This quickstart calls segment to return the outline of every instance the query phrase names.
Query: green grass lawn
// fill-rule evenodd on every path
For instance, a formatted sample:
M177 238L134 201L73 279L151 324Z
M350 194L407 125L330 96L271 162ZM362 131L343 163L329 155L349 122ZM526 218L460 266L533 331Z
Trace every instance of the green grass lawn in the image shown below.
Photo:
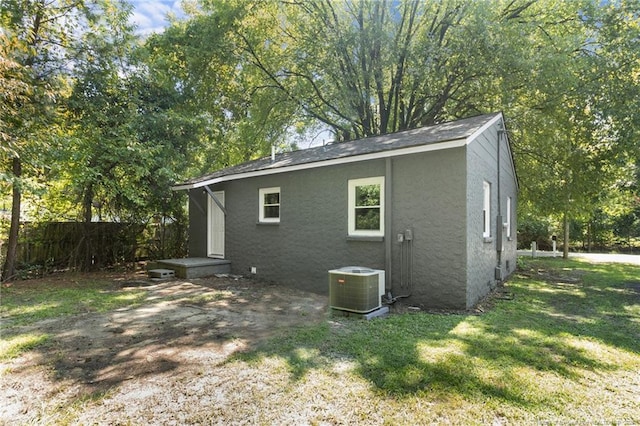
M34 281L20 281L10 286L4 285L0 288L0 319L2 323L2 330L8 330L13 327L33 325L40 321L59 317L65 315L74 315L90 312L105 312L126 306L133 306L142 301L145 292L141 290L117 291L112 280L87 278L80 275L62 280L55 279ZM13 358L25 351L47 342L50 336L37 330L17 333L0 332L0 360Z
M257 424L271 424L295 411L306 423L383 424L640 424L640 269L636 266L613 264L593 264L575 260L520 258L518 272L505 284L504 297L483 302L485 314L434 314L419 311L370 321L335 317L316 325L304 325L245 353L237 354L214 366L209 374L240 377L223 383L230 388L203 388L196 401L221 392L232 401L235 387L244 392L234 408L194 406L193 420L204 423L253 418ZM3 289L1 314L4 322L13 325L28 325L47 318L90 311L103 312L140 302L144 291L113 292L103 283L81 282L76 285L34 288L27 285ZM0 361L43 344L48 336L33 332L13 335L14 343L0 349ZM205 376L180 379L186 384L209 379ZM92 401L96 408L102 402Z
M129 306L140 301L145 293L143 290L121 292L110 279L87 279L78 274L74 279L59 281L40 281L33 285L30 281L23 281L11 286L2 288L0 294L0 318L7 322L6 326L27 325L46 319L55 318L64 315L70 315L88 312L106 312L124 306Z
M353 386L364 379L387 407L386 423L404 422L395 415L400 412L411 413L410 422L414 424L446 421L456 423L490 423L505 420L513 422L558 422L638 424L640 420L640 274L638 267L608 264L592 265L584 262L555 259L521 260L519 272L505 285L511 300L496 300L492 309L481 315L451 315L416 313L369 321L338 319L333 323L306 329L276 341L259 351L239 356L243 362L268 365L270 359L283 359L291 376L303 381L311 375L326 378L328 387L336 379L330 373L339 362L350 366L350 374L341 378L339 387Z

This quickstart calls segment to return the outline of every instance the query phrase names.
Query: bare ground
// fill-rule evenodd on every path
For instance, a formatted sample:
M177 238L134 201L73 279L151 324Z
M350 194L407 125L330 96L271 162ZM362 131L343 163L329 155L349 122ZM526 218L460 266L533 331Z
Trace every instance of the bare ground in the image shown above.
M233 354L250 349L287 328L310 324L326 319L327 297L246 279L208 278L163 282L150 286L144 303L138 307L121 309L102 314L90 313L42 321L35 325L12 331L35 331L53 336L47 343L18 358L0 363L0 424L51 423L106 424L152 423L161 424L197 422L196 413L211 410L216 398L225 398L225 394L215 392L216 387L224 386L228 391L251 394L251 379L233 367L219 368ZM120 282L114 291L128 292L144 281ZM186 407L191 419L180 418Z
M29 327L10 327L2 331L13 335L30 331L51 334L50 341L16 359L0 362L0 424L106 424L113 425L222 424L368 425L397 424L454 424L625 423L637 419L638 371L633 357L623 350L596 344L592 340L576 338L576 342L596 355L623 359L618 369L573 366L577 376L563 379L554 368L534 369L515 364L522 377L510 384L500 383L500 371L478 366L478 375L470 378L471 389L476 382L501 391L486 398L468 400L458 392L434 393L427 397L420 392L404 394L383 393L368 369L380 360L366 358L366 363L337 352L320 353L317 347L296 346L292 351L269 351L290 328L325 322L335 334L349 333L348 322L327 319L327 297L254 281L212 278L186 281L177 280L148 286L144 302L136 307L111 311L105 314L87 313L44 321ZM556 276L550 271L531 271L532 276L547 280L554 286L579 286L582 271L572 271ZM558 412L535 406L545 392L559 388L568 394L582 396L553 404ZM113 287L108 290L125 295L143 282L112 276ZM481 302L474 314L490 310L496 300L514 299L507 287ZM525 400L501 400L502 389L525 384ZM565 353L561 350L552 364L562 372ZM435 351L428 360L439 367L443 351ZM637 292L638 280L632 279L623 285ZM412 311L411 306L395 306L394 312ZM268 340L269 344L254 353L250 351ZM454 344L453 362L460 357ZM448 378L450 365L443 363ZM70 285L69 281L47 285ZM596 405L577 401L600 401ZM249 350L249 355L233 356ZM527 385L529 379L540 386ZM463 360L474 363L474 356Z

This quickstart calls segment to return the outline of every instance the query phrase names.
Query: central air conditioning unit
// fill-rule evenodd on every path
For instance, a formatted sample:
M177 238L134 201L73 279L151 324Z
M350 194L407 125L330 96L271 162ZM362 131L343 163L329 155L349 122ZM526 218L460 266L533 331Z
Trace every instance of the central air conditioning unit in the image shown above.
M385 271L362 267L354 266L351 266L329 271L329 304L331 308L346 311L358 313L368 313L381 307L381 298L385 293Z

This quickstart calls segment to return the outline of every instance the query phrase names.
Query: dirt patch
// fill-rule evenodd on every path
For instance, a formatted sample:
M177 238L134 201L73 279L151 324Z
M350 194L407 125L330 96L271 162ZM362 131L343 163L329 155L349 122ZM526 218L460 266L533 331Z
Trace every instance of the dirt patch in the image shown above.
M566 285L568 286L581 284L583 276L587 273L587 271L578 269L566 268L553 268L549 269L537 268L530 268L532 269L518 270L518 275L528 278L534 278L543 280L553 285L561 286Z
M103 314L89 313L43 321L35 325L4 330L3 335L8 336L29 332L45 333L51 336L49 342L15 359L0 363L0 398L3 402L0 412L0 422L24 423L33 422L55 423L64 419L49 417L52 412L59 414L69 410L56 409L79 400L89 400L127 388L127 392L109 403L117 405L130 404L131 395L142 395L154 386L160 386L170 377L180 377L186 380L200 375L223 362L232 354L252 348L285 329L319 322L327 317L327 297L246 279L208 278L151 283L114 280L114 291L139 291L142 286L148 292L142 306L117 310ZM82 422L103 422L105 418L93 418L89 415Z
M640 295L640 281L629 281L624 283L625 287L630 289L632 291Z

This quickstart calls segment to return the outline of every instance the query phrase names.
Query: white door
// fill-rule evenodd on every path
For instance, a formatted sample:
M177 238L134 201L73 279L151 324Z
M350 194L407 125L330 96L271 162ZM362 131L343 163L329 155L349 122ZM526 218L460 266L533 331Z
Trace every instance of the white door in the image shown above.
M211 196L208 196L208 256L210 257L223 259L225 255L225 217L224 213L216 203ZM212 192L219 202L224 206L225 204L224 191Z

